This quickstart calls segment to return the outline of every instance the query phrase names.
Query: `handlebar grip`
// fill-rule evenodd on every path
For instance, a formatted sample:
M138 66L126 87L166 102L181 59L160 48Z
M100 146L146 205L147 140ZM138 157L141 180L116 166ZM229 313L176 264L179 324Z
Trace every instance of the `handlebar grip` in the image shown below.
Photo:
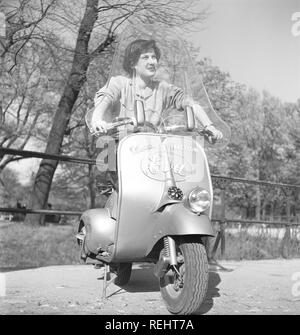
M107 130L112 130L116 128L121 126L130 124L134 124L133 120L119 120L121 121L117 121L110 124L110 127L107 128Z
M134 105L134 110L135 116L137 123L138 126L144 126L146 118L145 115L145 111L143 101L139 100L135 100Z
M120 120L115 122L110 123L108 127L105 129L108 131L104 132L100 131L100 130L93 132L91 128L90 130L92 135L99 136L107 134L107 132L111 132L111 134L115 132L113 131L116 131L118 127L130 124L133 125L135 125L135 121L133 119L127 118L125 120L123 119Z
M166 126L163 128L167 131L186 131L187 129L187 127L183 125L174 125L170 126Z
M195 126L195 120L193 108L190 106L186 106L185 109L187 125L187 130L190 131L194 130Z

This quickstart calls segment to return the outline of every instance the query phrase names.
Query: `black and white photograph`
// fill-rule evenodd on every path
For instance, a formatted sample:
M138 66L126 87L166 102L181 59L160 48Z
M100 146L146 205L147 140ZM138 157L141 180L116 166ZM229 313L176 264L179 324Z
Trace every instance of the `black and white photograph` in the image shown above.
M99 330L138 333L148 331L199 331L204 316L236 315L300 315L300 0L0 0L0 316L93 315L100 320Z

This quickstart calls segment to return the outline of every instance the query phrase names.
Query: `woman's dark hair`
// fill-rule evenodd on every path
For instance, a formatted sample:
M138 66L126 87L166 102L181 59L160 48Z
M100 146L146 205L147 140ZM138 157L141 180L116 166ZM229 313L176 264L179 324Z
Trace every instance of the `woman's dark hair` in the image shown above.
M146 52L151 49L153 49L156 56L157 60L159 60L161 53L154 40L149 40L139 39L132 42L127 46L125 51L123 65L123 69L131 76L133 73L133 67L137 62L141 54Z

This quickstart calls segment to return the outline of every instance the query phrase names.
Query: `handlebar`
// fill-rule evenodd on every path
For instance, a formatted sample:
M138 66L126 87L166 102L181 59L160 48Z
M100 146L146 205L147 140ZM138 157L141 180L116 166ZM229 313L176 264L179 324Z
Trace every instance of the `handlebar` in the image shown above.
M110 125L107 129L108 131L113 130L119 127L126 125L134 125L135 123L133 119L125 119L127 120L122 120L116 121L110 124Z
M108 134L112 134L119 130L118 129L118 128L126 125L131 125L136 126L136 121L132 118L128 118L124 117L126 118L115 118L115 121L109 124L109 126L107 129L107 133L103 133L102 131L91 132L92 135L101 136L99 135ZM168 126L158 127L149 122L146 121L144 127L150 127L154 132L158 133L162 133L175 131L182 132L186 132L188 131L186 126L184 125L174 125ZM216 139L214 139L212 132L206 129L202 129L200 130L194 129L197 133L205 138L205 140L212 144L216 143Z
M213 133L210 131L206 129L203 129L199 130L195 129L195 132L204 137L205 140L212 144L216 143L217 140L213 137ZM165 130L168 132L175 131L182 131L186 132L188 131L186 126L184 125L173 125L171 126L165 126L164 129Z
M107 132L112 132L116 131L119 127L127 125L134 125L137 123L131 118L115 118L116 121L113 122L109 124L109 127L107 128ZM105 134L101 131L99 131L93 132L91 131L91 134L94 135L99 136Z

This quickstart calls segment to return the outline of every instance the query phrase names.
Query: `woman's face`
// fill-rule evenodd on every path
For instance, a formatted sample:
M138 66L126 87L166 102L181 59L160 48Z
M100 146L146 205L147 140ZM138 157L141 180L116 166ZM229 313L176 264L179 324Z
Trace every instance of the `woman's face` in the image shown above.
M156 55L153 49L151 49L141 54L135 66L134 67L136 71L136 74L141 77L146 79L148 78L150 79L155 75L157 68L158 63Z

